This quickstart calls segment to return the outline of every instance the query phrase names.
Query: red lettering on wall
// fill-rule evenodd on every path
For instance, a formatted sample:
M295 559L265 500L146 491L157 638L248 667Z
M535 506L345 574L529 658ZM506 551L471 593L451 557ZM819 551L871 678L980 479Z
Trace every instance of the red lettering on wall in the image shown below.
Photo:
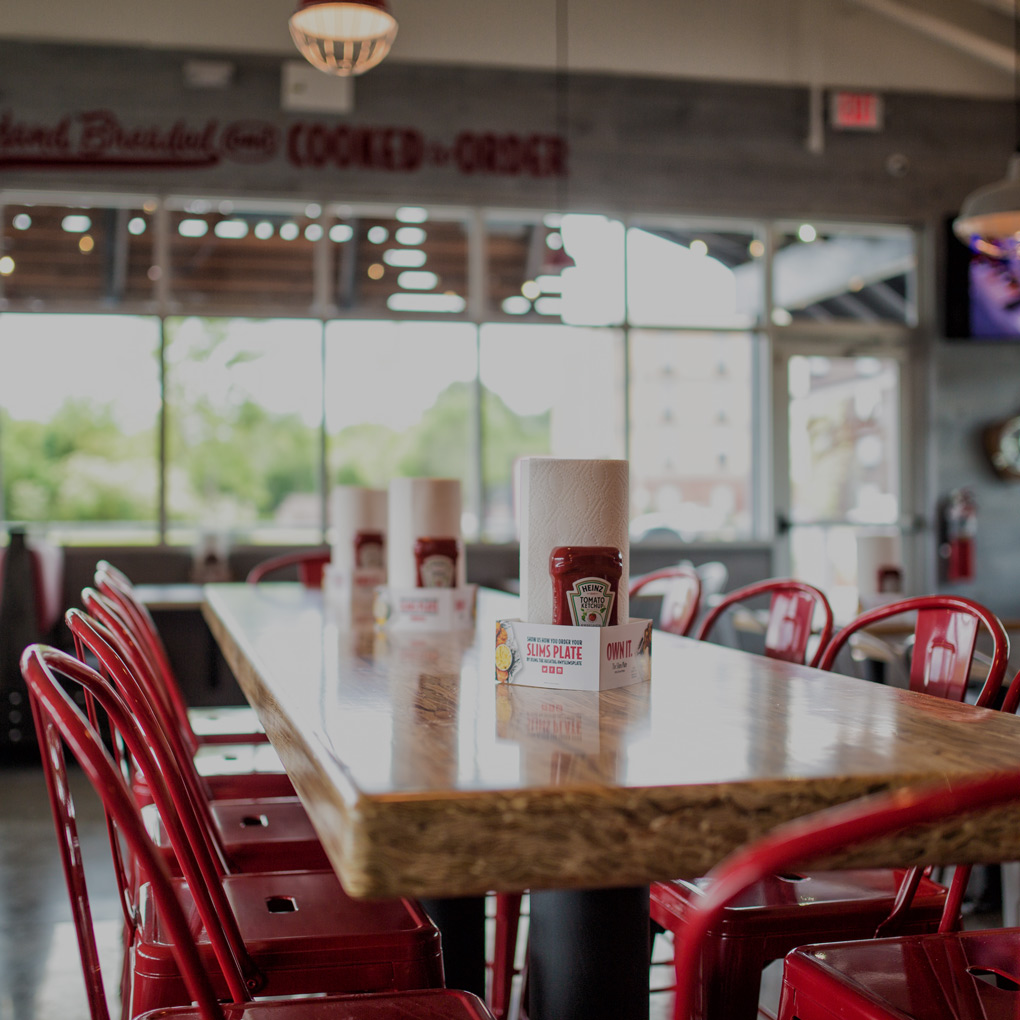
M280 155L295 168L326 171L330 169L414 173L427 165L436 168L450 167L465 175L500 175L544 178L567 175L565 140L555 135L461 131L452 143L426 139L416 128L297 121L284 129L270 121L242 120L221 124L214 118L195 124L181 118L169 125L126 123L112 110L100 109L68 114L52 124L18 120L11 110L0 112L0 165L40 169L87 168L207 168L226 160L243 163L265 163Z

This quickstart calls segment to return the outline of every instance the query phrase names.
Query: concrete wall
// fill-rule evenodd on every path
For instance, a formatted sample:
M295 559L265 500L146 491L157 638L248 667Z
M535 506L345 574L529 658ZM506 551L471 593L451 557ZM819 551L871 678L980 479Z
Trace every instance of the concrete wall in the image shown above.
M978 0L920 0L870 5L866 0L665 0L516 0L512 3L480 0L390 0L400 28L388 62L547 70L563 61L571 71L784 84L791 83L867 87L976 95L1012 96L1009 16ZM286 24L295 0L176 0L172 3L148 0L52 0L43 4L9 1L0 24L0 38L210 51L295 55ZM1002 49L999 65L980 53ZM557 13L565 16L557 39ZM890 18L883 11L905 15Z
M966 486L972 490L979 508L975 577L974 582L940 585L945 590L979 599L995 609L1000 615L1020 619L1020 482L1004 481L996 475L983 452L982 433L987 424L1020 412L1020 344L969 343L958 341L937 344L935 360L936 378L932 415L935 453L933 468L937 500L944 498L952 488Z

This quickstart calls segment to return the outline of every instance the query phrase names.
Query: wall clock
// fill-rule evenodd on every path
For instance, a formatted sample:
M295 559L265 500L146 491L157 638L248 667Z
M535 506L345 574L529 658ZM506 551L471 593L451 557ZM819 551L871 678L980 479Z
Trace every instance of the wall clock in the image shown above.
M987 426L984 432L984 444L986 453L995 472L1002 478L1020 482L1020 415L1013 415Z

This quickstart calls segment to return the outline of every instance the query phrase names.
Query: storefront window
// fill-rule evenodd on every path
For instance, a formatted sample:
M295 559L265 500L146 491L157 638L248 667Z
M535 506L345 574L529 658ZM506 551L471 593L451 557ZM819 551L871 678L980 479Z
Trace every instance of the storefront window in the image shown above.
M158 531L159 321L128 316L26 314L0 314L0 460L4 519L47 523L55 540L65 538L81 543L101 534L103 541L155 541Z
M358 213L346 207L332 207L327 226L331 272L330 299L340 311L385 317L422 316L461 316L467 308L468 237L466 220L461 216L442 216L418 207L400 207L387 214Z
M316 321L211 319L192 317L166 321L167 509L171 533L182 541L204 534L227 534L233 539L315 542L321 534L321 507L318 464L321 415L321 325Z
M481 328L480 375L482 390L482 438L485 511L484 536L493 541L515 540L514 491L515 462L522 456L545 455L570 458L625 458L623 367L622 332L562 326L488 324Z
M475 387L477 368L476 329L472 324L341 320L326 324L325 415L328 444L328 485L349 484L385 488L393 476L426 476L459 478L462 484L463 530L466 537L478 537L478 512L472 505Z
M670 223L657 226L651 224L629 228L627 238L627 259L628 317L633 326L677 326L746 328L759 323L763 309L763 266L764 244L753 232L704 227L683 226Z
M805 222L784 226L779 232L773 263L773 318L776 325L782 326L797 322L855 321L912 324L916 321L916 255L913 235L908 228L860 229L832 228Z
M140 199L122 207L95 204L63 205L17 201L1 205L3 242L0 248L0 297L9 308L11 302L43 303L49 308L89 305L97 309L152 302L158 270L154 268L154 200Z
M274 314L285 308L290 314L311 314L314 301L314 251L324 232L319 204L246 206L227 200L189 199L169 203L168 217L169 245L169 291L174 308L210 314Z
M836 442L881 378L886 396L899 388L898 366L869 375L872 359L854 359L854 394L846 411L838 360L792 359L787 425L791 478L775 481L763 459L770 388L762 377L768 350L819 351L833 331L881 323L881 342L894 350L915 320L916 237L906 226L712 221L637 214L624 220L603 214L178 196L61 199L0 192L0 369L0 478L5 519L139 522L153 540L185 542L216 532L234 541L319 542L327 535L328 490L339 482L384 487L397 475L456 476L464 487L464 537L501 542L515 539L514 466L526 455L630 460L633 540L722 541L771 537L763 495L769 489L792 526L791 558L796 569L810 553L802 536L829 523L879 525L898 519L899 436L894 429L855 436L850 503L824 482L832 470L817 423L823 419ZM49 387L20 387L35 365ZM116 309L118 318L78 314Z
M749 334L678 333L633 330L630 341L631 385L630 417L632 538L654 537L688 541L699 537L722 538L749 537L753 532L752 497L752 442L755 409L754 336Z

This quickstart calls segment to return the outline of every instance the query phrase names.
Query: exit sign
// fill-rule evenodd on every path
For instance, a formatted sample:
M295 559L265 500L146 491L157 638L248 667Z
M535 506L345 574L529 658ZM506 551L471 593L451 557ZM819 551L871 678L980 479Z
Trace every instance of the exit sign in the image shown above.
M883 128L883 105L881 95L869 92L846 92L842 91L830 93L830 125L836 130L855 130L878 131Z

